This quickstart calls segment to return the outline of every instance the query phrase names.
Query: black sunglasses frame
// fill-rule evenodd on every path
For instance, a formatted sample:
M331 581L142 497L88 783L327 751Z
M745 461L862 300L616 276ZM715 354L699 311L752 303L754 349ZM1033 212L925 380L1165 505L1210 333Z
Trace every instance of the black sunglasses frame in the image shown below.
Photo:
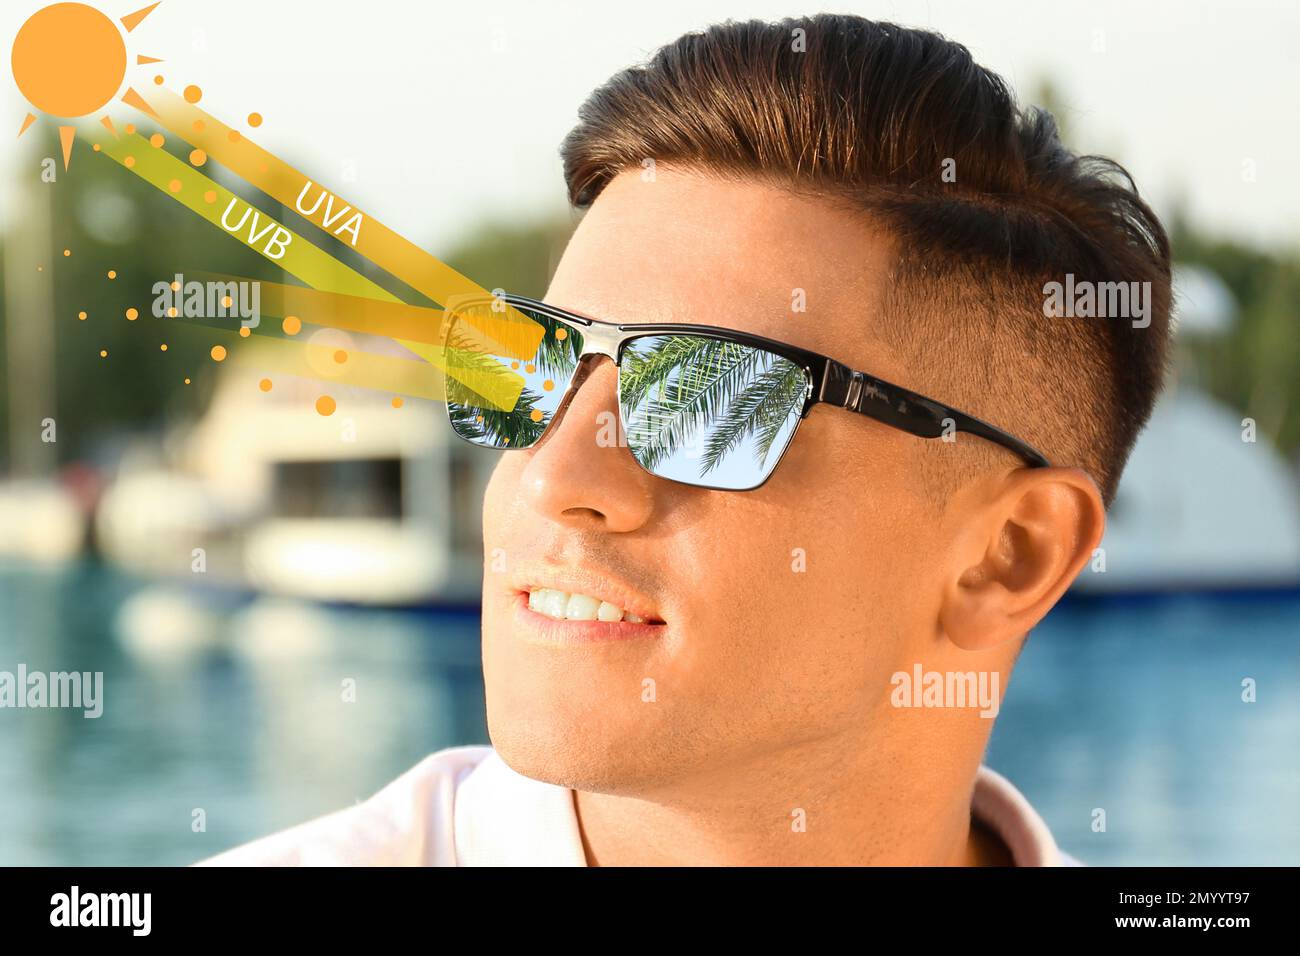
M808 384L800 416L778 456L759 483L746 488L721 488L694 482L679 482L694 487L743 492L761 487L775 471L798 430L798 425L818 403L859 413L888 426L922 438L933 439L955 432L967 433L1003 446L1023 459L1030 468L1051 467L1049 460L1034 448L997 427L947 405L848 366L830 357L786 343L728 328L695 324L640 324L603 321L524 296L506 293L496 298L510 306L525 309L574 327L583 334L583 349L555 414L535 444L503 450L524 450L539 446L566 406L581 362L593 355L606 355L620 368L625 346L636 339L663 334L677 334L705 336L761 349L782 357L804 369ZM458 437L478 447L485 447L458 433ZM626 426L620 401L620 427Z

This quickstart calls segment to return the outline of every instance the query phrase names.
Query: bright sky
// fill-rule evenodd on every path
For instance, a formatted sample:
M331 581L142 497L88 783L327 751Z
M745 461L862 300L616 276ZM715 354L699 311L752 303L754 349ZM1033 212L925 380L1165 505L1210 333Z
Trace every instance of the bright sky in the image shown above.
M301 2L165 0L128 38L128 51L161 57L163 64L130 68L129 77L145 93L159 71L174 90L193 82L204 90L202 106L236 126L254 109L267 119L253 138L436 255L484 219L564 208L557 147L585 96L614 71L645 59L660 43L727 17L776 19L819 9L800 0L664 0L636 3L477 0L461 4L386 0ZM1182 195L1197 222L1241 238L1300 247L1300 131L1295 98L1300 88L1300 3L1288 0L1043 3L881 0L831 8L938 30L970 47L978 60L1023 89L1050 73L1068 106L1074 147L1109 153L1126 165L1160 210ZM58 155L54 120L44 119L19 142L0 132L3 175L38 175L32 139L44 155ZM0 130L17 130L28 107L6 69L6 92L0 95ZM0 31L7 50L23 19L42 5L38 0L7 0L0 12ZM147 4L142 0L96 0L91 4L117 17ZM119 102L110 111L119 124L141 116ZM83 142L73 163L90 157Z

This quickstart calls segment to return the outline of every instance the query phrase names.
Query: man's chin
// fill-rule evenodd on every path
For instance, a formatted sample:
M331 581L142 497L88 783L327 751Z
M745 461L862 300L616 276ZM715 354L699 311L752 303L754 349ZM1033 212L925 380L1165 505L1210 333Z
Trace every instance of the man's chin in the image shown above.
M673 768L656 758L652 740L648 740L644 725L630 732L621 732L607 722L602 726L576 726L531 715L503 714L488 706L488 730L493 747L507 765L521 775L543 782L585 792L636 795L655 788L674 775Z

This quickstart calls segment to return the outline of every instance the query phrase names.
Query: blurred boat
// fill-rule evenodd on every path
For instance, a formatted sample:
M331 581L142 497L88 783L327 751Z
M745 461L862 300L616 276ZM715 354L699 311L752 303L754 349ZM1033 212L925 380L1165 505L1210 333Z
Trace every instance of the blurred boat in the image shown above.
M1136 445L1111 508L1100 559L1082 572L1074 588L1085 593L1290 590L1300 588L1300 498L1294 469L1261 431L1252 430L1245 415L1208 395L1194 380L1191 363L1183 359ZM1196 337L1214 338L1232 329L1237 309L1229 289L1211 271L1181 266L1175 272L1175 291L1178 303L1176 345Z
M81 553L86 527L86 519L74 491L57 482L30 480L8 480L0 483L0 559L15 559L41 565L60 564L77 558Z
M100 548L109 560L138 574L154 578L332 603L385 606L468 605L478 602L482 568L481 495L494 458L453 437L440 404L411 400L394 409L388 395L361 389L338 389L307 379L278 379L269 393L259 389L257 371L233 365L223 370L207 412L198 422L167 437L164 454L148 449L124 459L119 475L104 495L96 518ZM338 397L338 411L327 417L314 411L315 398L327 391Z
M1300 588L1300 515L1294 478L1287 462L1262 434L1253 443L1242 440L1242 415L1192 386L1178 388L1159 403L1129 462L1108 517L1107 530L1103 540L1104 571L1084 570L1076 585L1079 590L1101 592L1150 592L1196 590L1266 590Z

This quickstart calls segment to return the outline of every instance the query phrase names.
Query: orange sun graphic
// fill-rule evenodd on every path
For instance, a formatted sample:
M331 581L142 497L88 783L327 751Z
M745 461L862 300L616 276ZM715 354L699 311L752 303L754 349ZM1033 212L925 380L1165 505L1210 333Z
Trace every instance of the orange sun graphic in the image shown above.
M83 3L65 2L44 7L29 17L17 33L12 50L12 71L20 91L33 108L61 119L77 118L100 110L111 100L126 79L127 53L123 35L109 16ZM65 170L69 163L76 130L74 125L59 125ZM160 4L154 3L119 20L128 34ZM146 112L153 112L137 91L129 86L121 96L122 101ZM17 135L21 136L36 120L36 114L28 112ZM161 62L157 57L136 56L137 65ZM100 121L115 134L111 120L106 114Z

